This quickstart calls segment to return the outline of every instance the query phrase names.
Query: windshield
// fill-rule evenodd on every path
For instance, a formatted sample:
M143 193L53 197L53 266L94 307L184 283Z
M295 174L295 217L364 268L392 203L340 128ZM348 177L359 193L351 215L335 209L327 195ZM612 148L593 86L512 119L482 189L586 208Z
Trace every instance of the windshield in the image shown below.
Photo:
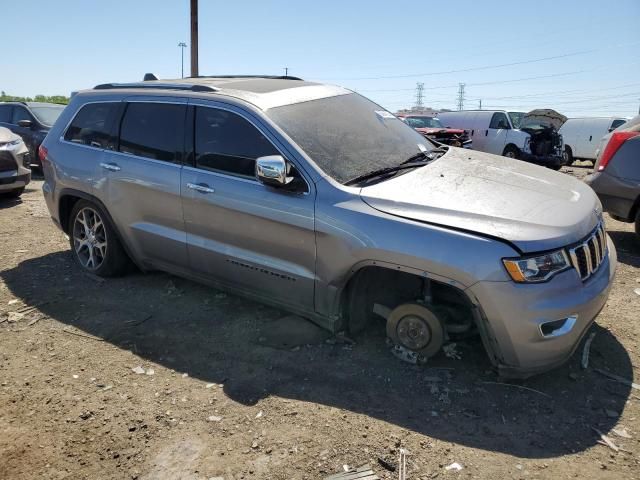
M48 126L52 126L55 122L66 106L62 105L52 105L50 106L36 106L38 107L31 106L30 109L31 111L41 123Z
M274 108L267 111L267 115L289 135L323 171L341 183L379 169L396 166L421 151L432 149L434 145L400 120L376 104L356 93L336 96Z
M513 128L517 129L522 127L521 126L522 120L525 114L525 112L508 112L509 117L513 126Z
M406 117L405 120L406 123L413 128L445 128L439 119L432 117L425 116L421 117Z

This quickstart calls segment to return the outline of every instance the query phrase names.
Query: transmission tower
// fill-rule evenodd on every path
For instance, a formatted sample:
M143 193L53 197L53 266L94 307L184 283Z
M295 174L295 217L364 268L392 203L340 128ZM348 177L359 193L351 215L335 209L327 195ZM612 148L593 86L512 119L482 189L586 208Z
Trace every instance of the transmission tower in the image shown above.
M463 110L464 106L465 94L465 84L460 82L459 87L457 101L458 110Z
M416 85L416 101L415 105L416 109L423 109L424 105L423 98L424 83L420 82L419 81Z

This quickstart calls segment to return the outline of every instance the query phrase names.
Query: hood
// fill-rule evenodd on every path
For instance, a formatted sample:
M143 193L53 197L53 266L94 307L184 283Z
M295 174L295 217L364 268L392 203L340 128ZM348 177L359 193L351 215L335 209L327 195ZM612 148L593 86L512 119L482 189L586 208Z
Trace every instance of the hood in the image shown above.
M416 131L423 134L435 134L439 133L458 134L463 134L464 130L460 129L444 128L415 128Z
M567 117L551 109L537 109L527 113L523 116L521 124L523 125L532 124L536 124L552 126L557 130L567 121Z
M575 243L592 231L601 217L601 205L594 192L584 183L564 174L545 168L485 153L450 147L448 153L426 166L369 187L361 188L361 199L375 209L394 215L419 221L461 229L509 241L523 252L533 252L554 249Z
M8 143L22 138L17 135L7 128L3 127L0 127L0 144Z

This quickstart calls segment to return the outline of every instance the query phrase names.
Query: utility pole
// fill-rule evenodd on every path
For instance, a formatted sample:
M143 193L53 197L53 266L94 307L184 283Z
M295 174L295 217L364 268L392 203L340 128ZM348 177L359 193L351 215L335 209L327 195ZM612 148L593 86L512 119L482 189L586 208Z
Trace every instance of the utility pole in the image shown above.
M191 38L191 77L199 77L198 62L198 0L190 0L190 16Z
M188 45L184 42L179 42L177 46L181 48L181 78L184 78L184 50L187 46Z
M286 76L288 76L288 67L284 67L285 75Z
M463 110L464 106L465 94L465 84L460 82L459 86L457 102L458 110Z
M421 110L424 108L423 95L424 87L424 83L420 82L419 81L416 85L416 100L415 107L417 110Z
M482 110L482 101L483 100L479 99L479 110Z

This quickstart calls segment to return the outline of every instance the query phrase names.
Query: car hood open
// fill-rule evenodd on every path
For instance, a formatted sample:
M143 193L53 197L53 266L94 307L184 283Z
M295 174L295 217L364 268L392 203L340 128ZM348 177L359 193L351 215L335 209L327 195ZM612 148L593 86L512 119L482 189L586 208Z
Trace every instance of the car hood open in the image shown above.
M372 186L362 188L360 194L363 201L379 211L417 221L454 228L508 241L524 252L544 251L569 245L583 238L594 229L601 216L601 205L593 191L585 184L567 175L519 161L489 154L450 147L448 153L425 166Z
M557 130L567 121L567 117L551 109L537 109L529 112L524 115L521 122L523 126L535 124L542 125L551 126Z

